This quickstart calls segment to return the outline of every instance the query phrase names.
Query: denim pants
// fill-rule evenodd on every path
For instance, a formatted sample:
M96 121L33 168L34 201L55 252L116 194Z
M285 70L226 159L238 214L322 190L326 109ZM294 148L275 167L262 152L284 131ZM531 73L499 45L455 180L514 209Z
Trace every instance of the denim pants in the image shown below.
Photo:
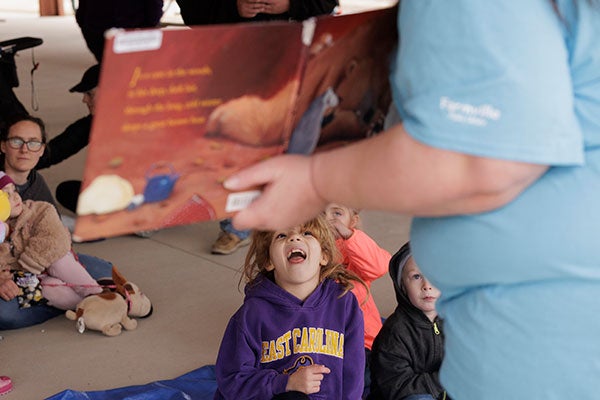
M237 230L233 227L232 220L228 218L229 219L224 219L219 222L220 226L220 228L223 232L230 233L234 234L235 235L242 240L246 239L251 234L251 230Z
M47 305L34 306L30 308L19 308L18 300L15 298L8 302L0 299L0 330L18 329L42 323L48 320L64 313L64 311ZM112 273L112 263L93 256L82 254L78 254L80 263L84 265L90 274L95 279L111 277Z

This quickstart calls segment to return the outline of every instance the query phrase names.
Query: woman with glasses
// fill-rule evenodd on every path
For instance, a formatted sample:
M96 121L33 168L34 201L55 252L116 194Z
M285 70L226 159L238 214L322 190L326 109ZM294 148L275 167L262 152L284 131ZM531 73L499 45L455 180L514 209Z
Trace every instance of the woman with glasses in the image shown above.
M6 129L0 131L0 170L4 170L14 183L17 190L23 200L38 200L48 202L56 206L55 201L43 176L34 169L40 158L48 149L46 145L47 141L47 136L44 123L41 119L31 116L20 116L7 123ZM28 308L19 308L17 298L8 301L0 299L0 330L16 329L41 323L65 312L47 305L39 305ZM83 254L77 254L79 261L95 279L111 276L112 264L99 258ZM0 279L0 294L12 284L12 280L8 281Z
M0 149L2 153L0 157L0 166L14 181L20 195L25 199L29 199L46 201L56 206L54 199L50 190L42 175L37 172L34 168L46 150L47 136L44 123L41 119L30 116L20 116L9 123L6 130L0 132Z

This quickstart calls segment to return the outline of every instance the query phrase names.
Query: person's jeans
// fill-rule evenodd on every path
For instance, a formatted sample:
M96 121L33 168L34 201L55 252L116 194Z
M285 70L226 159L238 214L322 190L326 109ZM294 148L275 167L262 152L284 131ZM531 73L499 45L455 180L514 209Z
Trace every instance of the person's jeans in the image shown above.
M18 329L39 324L64 313L64 311L47 305L40 305L29 308L19 308L18 299L16 298L8 302L0 299L0 330ZM82 254L78 254L79 261L83 264L94 279L98 279L112 276L112 263L93 256Z
M237 230L233 227L232 220L228 218L229 219L224 219L219 222L220 226L220 228L223 232L230 233L234 234L235 235L242 240L244 240L249 237L252 231L250 230Z
M15 298L10 301L5 301L0 299L0 330L4 330L17 329L34 325L39 324L64 313L64 311L47 305L40 305L27 308L19 308L18 298Z

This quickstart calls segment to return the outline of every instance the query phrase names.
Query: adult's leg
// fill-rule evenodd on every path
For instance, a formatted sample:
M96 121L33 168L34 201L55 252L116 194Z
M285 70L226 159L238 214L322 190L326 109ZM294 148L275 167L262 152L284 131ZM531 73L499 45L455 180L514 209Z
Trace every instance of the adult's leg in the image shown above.
M239 248L248 245L250 242L249 236L251 232L250 230L242 231L236 230L233 226L231 219L225 219L220 221L220 225L221 231L212 246L211 251L214 254L220 254L224 255L231 254Z
M103 62L102 61L104 46L105 42L104 37L104 32L101 30L90 28L85 28L81 27L82 34L87 46L90 51L94 56L99 63Z
M5 330L18 329L39 324L64 313L64 311L57 309L57 308L45 305L38 305L28 308L19 308L18 300L15 298L9 301L0 300L0 330Z
M249 237L252 231L250 230L237 230L233 227L232 220L228 218L229 219L224 219L219 222L221 230L224 232L231 233L235 235L242 240L244 240Z
M55 196L58 202L64 207L72 212L76 212L77 202L81 187L81 181L77 180L68 180L60 183L57 187L55 192Z

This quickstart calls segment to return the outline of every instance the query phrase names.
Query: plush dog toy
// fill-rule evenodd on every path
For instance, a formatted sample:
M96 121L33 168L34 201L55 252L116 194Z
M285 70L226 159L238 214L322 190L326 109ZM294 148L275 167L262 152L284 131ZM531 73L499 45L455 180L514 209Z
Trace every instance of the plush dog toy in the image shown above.
M140 290L137 285L127 281L113 265L112 273L113 285L106 285L115 287L104 291L100 294L88 296L78 304L75 311L66 310L66 318L77 321L77 328L80 333L84 332L86 328L99 331L108 336L116 336L120 334L122 329L131 330L137 328L137 321L129 317L138 317L142 318L150 316L153 310L151 302Z

